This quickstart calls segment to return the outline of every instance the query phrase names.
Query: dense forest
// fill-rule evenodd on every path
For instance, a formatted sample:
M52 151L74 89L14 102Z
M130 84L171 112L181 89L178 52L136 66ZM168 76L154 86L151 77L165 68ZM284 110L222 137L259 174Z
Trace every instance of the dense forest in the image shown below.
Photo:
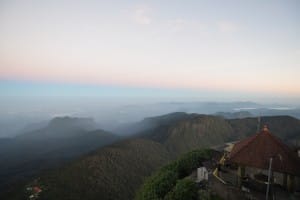
M256 133L258 123L257 118L233 119L227 119L216 116L194 114L176 113L147 119L140 122L139 126L144 128L139 132L112 144L93 151L72 161L65 165L49 171L44 171L41 175L36 175L30 181L26 181L23 186L5 194L4 199L23 199L29 196L25 191L25 187L37 185L43 189L40 195L41 199L126 199L130 200L134 198L138 189L143 183L145 178L166 164L177 159L182 155L193 150L221 145L229 141L239 140ZM294 118L286 116L277 116L273 117L261 117L261 124L267 124L272 133L287 142L291 142L299 140L300 127L300 121ZM174 169L163 176L182 178L182 175L176 174L178 169ZM177 194L176 188L191 184L184 181L179 184L168 196ZM194 167L194 164L184 160L189 167ZM172 182L173 187L177 179ZM148 126L143 126L145 122Z

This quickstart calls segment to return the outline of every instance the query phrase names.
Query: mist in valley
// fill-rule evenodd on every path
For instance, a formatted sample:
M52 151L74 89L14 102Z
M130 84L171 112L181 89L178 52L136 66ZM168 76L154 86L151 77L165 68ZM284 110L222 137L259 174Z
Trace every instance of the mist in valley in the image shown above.
M223 101L204 101L194 98L187 99L173 98L149 97L121 97L65 96L38 96L24 97L3 97L0 107L0 138L10 138L45 127L51 120L57 117L67 117L90 118L94 121L91 129L102 129L122 135L122 129L126 129L124 134L129 134L131 124L136 124L146 118L162 115L174 112L196 113L200 114L219 115L227 118L264 116L289 115L300 119L300 106L295 102L274 103L274 102L257 103L253 101L230 101L226 99ZM241 115L236 115L241 112Z

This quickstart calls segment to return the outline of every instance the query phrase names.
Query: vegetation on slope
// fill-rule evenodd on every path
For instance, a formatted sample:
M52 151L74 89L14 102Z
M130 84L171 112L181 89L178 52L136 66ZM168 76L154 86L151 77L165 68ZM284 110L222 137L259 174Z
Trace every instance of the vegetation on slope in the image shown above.
M285 141L295 140L299 140L300 138L300 120L297 119L289 116L271 116L269 117L261 117L260 121L260 126L259 130L263 125L268 125L268 127L272 133L273 134ZM233 119L228 121L231 127L233 128L234 132L234 138L237 139L241 139L247 137L256 133L258 129L258 118L246 118L244 119Z
M180 199L180 196L189 193L187 197L191 197L192 200L195 195L197 196L197 190L195 190L194 185L187 181L179 181L188 175L195 169L200 166L203 161L211 158L212 154L212 150L205 149L203 150L196 150L183 155L183 156L167 165L163 167L157 172L146 180L141 188L138 192L136 198L138 200L148 200L171 199Z
M2 161L0 165L0 193L9 189L18 181L25 180L37 174L43 170L57 167L73 159L88 153L88 152L113 143L121 139L120 137L108 132L101 130L89 131L85 131L80 128L76 129L72 128L75 132L70 131L68 137L64 136L60 137L48 137L42 138L43 134L52 132L56 134L60 133L62 136L64 132L61 130L56 132L48 127L34 132L34 136L38 136L33 139L33 135L31 133L25 134L21 137L11 139L3 142L0 146L0 160Z
M167 200L197 200L198 198L198 190L197 186L195 182L189 179L181 179L183 180L178 180L176 184L170 192L166 195L164 199Z
M229 141L239 140L254 134L264 125L268 125L270 130L272 133L285 141L294 140L300 140L300 120L287 116L283 116L261 117L260 127L258 127L258 118L230 119L225 119L221 117L195 114L185 115L178 113L179 117L173 117L177 113L173 113L169 118L177 120L166 120L167 116L163 116L164 122L169 122L160 124L155 128L150 129L141 133L141 137L142 137L156 141L164 145L175 157L183 153L200 148L207 148L212 146L219 145Z
M257 118L249 118L233 120L227 120L221 117L193 114L174 113L172 114L148 119L153 124L136 136L145 139L132 139L99 150L60 169L41 176L41 185L45 189L41 194L44 199L123 199L132 199L137 189L143 181L144 177L149 176L153 171L167 162L176 158L183 153L193 150L214 145L220 145L227 141L238 140L246 137L255 133L257 129ZM295 138L299 139L300 127L300 121L290 117L283 116L279 117L262 117L261 121L261 125L268 124L271 132L283 139ZM162 181L163 187L159 188L167 188L168 192L172 190L176 184L178 178L183 176L178 174L185 174L184 168L188 173L190 169L180 166L193 166L192 160L185 160L181 165L179 161L162 168L169 172L152 180L156 183ZM164 189L157 189L157 194L165 194ZM165 185L170 185L171 182L172 187L168 189ZM180 173L178 173L178 169L183 169ZM181 185L189 185L186 182Z
M136 189L142 182L144 177L150 175L150 173L169 160L169 155L162 145L152 141L139 139L135 140L126 141L107 147L79 160L68 166L59 170L57 170L42 177L39 183L45 190L41 193L41 199L58 199L62 200L66 199L70 199L74 200L78 199L119 199L126 200L133 199Z
M222 118L218 117L210 116L199 116L192 119L186 120L181 121L174 126L170 127L169 131L169 135L167 139L163 142L169 151L177 154L184 153L190 151L194 149L202 148L206 148L210 147L214 145L218 145L230 140L233 132L232 128L227 121Z

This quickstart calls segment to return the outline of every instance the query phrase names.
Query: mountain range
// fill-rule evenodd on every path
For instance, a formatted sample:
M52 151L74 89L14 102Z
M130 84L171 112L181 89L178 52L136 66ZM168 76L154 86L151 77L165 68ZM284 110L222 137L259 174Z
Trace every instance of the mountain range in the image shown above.
M77 104L65 102L64 106L48 103L47 106L38 106L32 111L32 104L37 104L37 102L26 102L28 106L20 104L18 107L11 107L9 101L2 103L0 111L0 137L13 137L20 134L42 128L55 116L90 116L95 120L97 127L115 133L122 132L124 126L129 126L134 122L138 123L145 118L152 116L157 116L164 115L169 113L178 112L194 113L212 115L219 115L223 113L224 117L233 118L264 116L269 116L288 115L300 119L300 112L299 105L289 104L277 104L273 103L263 104L249 101L235 102L207 102L203 101L187 102L182 101L151 103L149 102L139 103L131 101L118 104L113 102L107 104L100 100L94 100L91 102L88 100L77 100ZM243 112L248 112L247 116L243 115ZM44 99L45 103L50 100ZM237 115L238 112L242 115Z
M155 117L147 118L131 126L136 132L123 140L91 152L84 155L54 170L46 172L27 182L26 186L36 184L43 188L41 195L42 199L52 199L54 198L65 199L133 199L138 188L143 182L145 177L149 176L153 171L168 162L176 158L183 153L196 149L224 144L225 142L242 139L257 132L258 128L258 118L228 119L219 116L192 114L180 112ZM300 121L295 118L287 116L260 117L260 126L267 124L271 132L285 141L291 143L300 140ZM20 196L11 194L27 194L19 190L8 194L10 199L20 199ZM50 154L43 158L48 159Z
M14 138L0 139L0 158L1 162L0 169L0 193L11 185L16 182L27 178L39 173L42 170L60 166L65 163L79 156L106 145L111 144L119 140L121 137L103 130L94 130L94 123L92 119L86 118L81 118L59 117L51 120L45 127L32 131L23 133Z

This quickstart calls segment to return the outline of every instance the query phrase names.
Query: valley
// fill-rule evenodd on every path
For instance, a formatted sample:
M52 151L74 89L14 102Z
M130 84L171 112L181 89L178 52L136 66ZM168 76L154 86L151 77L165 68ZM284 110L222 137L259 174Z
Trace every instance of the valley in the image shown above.
M15 169L21 168L29 173L34 180L38 179L38 184L45 190L41 194L42 199L52 199L57 196L60 199L96 199L100 197L103 199L130 199L134 198L136 191L143 182L146 177L163 165L177 158L181 155L192 150L210 147L223 144L230 141L240 140L257 132L258 118L231 119L226 119L222 117L207 115L179 113L173 113L165 115L146 119L134 125L137 127L143 127L136 133L124 138L116 137L112 137L107 133L102 133L98 131L91 131L79 134L75 132L76 137L71 137L59 148L40 155L36 155L48 169L52 167L52 170L34 174L30 174L30 170L35 169L35 167L29 167L26 169L21 161L19 166L15 160ZM290 144L295 144L295 141L299 141L300 125L300 120L287 116L272 116L270 117L260 117L261 124L267 124L274 134ZM22 191L6 193L11 199L17 198L14 194L22 194ZM54 165L56 159L60 159L63 161L58 165ZM26 161L33 164L38 161L38 159L28 160ZM8 166L1 171L14 169ZM69 162L62 165L67 159ZM15 170L10 172L15 175ZM31 180L26 183L32 184ZM61 137L60 141L64 141ZM30 149L27 145L26 149ZM133 129L136 129L133 124Z

